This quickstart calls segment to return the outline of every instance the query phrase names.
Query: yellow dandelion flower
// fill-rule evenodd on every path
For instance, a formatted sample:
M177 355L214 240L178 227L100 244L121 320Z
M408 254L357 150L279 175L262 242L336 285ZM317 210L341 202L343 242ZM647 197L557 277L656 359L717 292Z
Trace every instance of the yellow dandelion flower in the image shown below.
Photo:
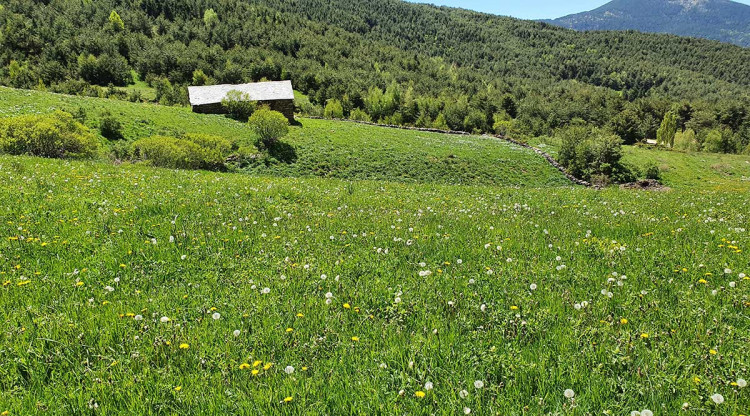
M254 368L251 372L251 373L253 376L257 376L259 374L259 370L255 369Z
M709 352L712 355L716 355L718 352L714 349L710 349Z
M80 287L84 285L84 282L80 281L79 281L74 284L78 287Z
M255 367L257 367L262 364L262 361L261 360L258 360L254 361L252 366Z
M186 350L190 348L189 344L185 343L183 343L179 345L179 349L184 350Z
M296 317L301 318L305 316L301 313L297 313L296 316Z
M622 318L620 321L621 324L624 325L628 323L628 320L626 318Z
M266 371L270 369L273 365L273 363L268 363L263 366L263 370L267 370Z
M177 386L173 389L177 392L181 391L182 390L182 386Z
M512 310L518 310L519 308L520 307L514 305L509 308Z
M649 338L649 334L647 333L643 333L639 336L643 339L647 339Z
M293 332L293 328L288 328L287 327L286 332L289 333Z
M240 370L245 370L250 368L251 367L250 364L246 363L241 363L239 367Z
M350 339L354 342L358 342L360 339L359 337L355 336L354 336Z
M697 282L701 284L706 284L708 283L707 280L703 279L701 279Z
M351 307L349 303L344 303L343 306L346 309L350 309Z
M426 395L426 393L422 391L418 391L414 393L417 398L424 398Z
M287 403L291 402L294 399L290 396L284 398L284 402Z
M29 280L23 280L25 281L21 281L16 284L19 286L24 286L29 284L32 282Z

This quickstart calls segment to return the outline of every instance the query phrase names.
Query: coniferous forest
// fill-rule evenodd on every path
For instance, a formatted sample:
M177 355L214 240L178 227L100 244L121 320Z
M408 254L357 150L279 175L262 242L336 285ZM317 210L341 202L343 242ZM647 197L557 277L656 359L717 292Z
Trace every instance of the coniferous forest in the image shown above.
M297 101L301 112L405 125L508 134L519 138L569 133L571 126L612 133L628 144L659 138L659 129L676 122L678 146L728 153L750 152L750 49L704 40L631 32L600 32L580 33L544 24L460 10L386 0L360 1L282 0L143 0L61 1L3 0L0 4L0 80L8 86L73 94L145 101L139 89L121 89L138 81L156 89L155 100L166 105L187 104L186 85L292 79L295 88L310 98Z

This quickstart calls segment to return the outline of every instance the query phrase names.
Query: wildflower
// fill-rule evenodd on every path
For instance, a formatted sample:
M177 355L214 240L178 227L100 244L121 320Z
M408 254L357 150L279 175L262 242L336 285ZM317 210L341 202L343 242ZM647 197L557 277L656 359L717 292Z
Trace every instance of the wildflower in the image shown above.
M424 388L427 391L429 391L433 389L433 383L428 381L428 382L425 383Z
M137 321L139 321L143 320L143 316L139 314L137 315L135 315L133 319Z
M246 363L241 363L239 367L240 370L245 370L250 368L250 364Z
M234 330L233 332L233 336L235 337L239 337L241 333L241 331L239 330Z
M414 393L417 398L424 398L426 395L426 393L422 391L418 391Z
M284 398L284 402L287 403L291 402L294 399L290 396L288 396Z
M741 388L745 388L747 385L747 381L744 379L741 378L736 381L737 386Z
M344 303L343 306L346 309L351 309L351 305L348 303Z
M643 333L639 336L643 339L647 339L649 338L649 334L647 333Z
M350 339L354 342L358 342L360 339L359 337L355 336L354 336Z
M537 289L537 285L532 283L530 286L530 289L533 291Z
M575 392L571 389L566 389L564 392L564 396L568 399L573 399L575 395Z
M718 353L717 350L713 349L710 349L709 352L711 355L716 355Z
M162 323L166 323L170 322L170 318L166 317L167 316L163 316L160 318L160 322Z
M653 416L653 412L649 410L645 409L640 412L641 416Z
M182 387L183 386L177 386L173 389L177 392L181 391Z
M212 319L217 320L219 320L221 316L218 312L216 312L212 315Z
M294 373L295 370L293 366L286 366L284 370L286 374L290 375Z
M467 407L465 407L464 406L463 411L465 415L469 415L471 413L471 409Z
M251 373L253 376L257 376L259 374L259 370L255 369L254 368L251 372Z
M480 389L484 387L484 382L481 380L476 380L473 384L476 389Z
M630 416L641 416L641 412L637 411L632 411L630 414Z
M258 366L263 363L262 362L261 360L258 360L254 361L252 366L254 367L258 367Z
M622 318L620 321L621 324L624 325L628 323L628 320L626 318Z
M467 390L461 390L459 393L459 397L463 399L465 399L469 394Z
M263 366L263 370L268 371L273 365L273 363L267 363Z
M270 293L270 288L267 287L261 290L262 295L263 294L267 294Z
M286 332L289 333L293 332L293 328L288 328L287 327Z
M717 393L716 393L711 396L712 401L716 404L719 405L723 403L724 403L724 398L721 394Z
M511 310L515 310L514 311L519 309L518 306L517 306L514 305L510 307Z
M189 344L185 343L183 343L179 345L179 349L184 350L188 350L189 348Z

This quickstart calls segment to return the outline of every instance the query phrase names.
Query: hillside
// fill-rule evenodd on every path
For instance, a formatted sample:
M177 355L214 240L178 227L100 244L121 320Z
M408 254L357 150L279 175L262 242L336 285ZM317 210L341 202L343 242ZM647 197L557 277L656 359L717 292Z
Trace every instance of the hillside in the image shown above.
M570 185L569 181L542 158L527 149L493 138L477 136L455 136L385 128L325 120L301 119L300 125L292 127L290 135L283 140L291 149L290 155L292 159L254 166L247 169L247 173L281 176L320 176L354 180L380 180L452 184L483 185L497 184L529 187ZM102 113L107 110L123 123L125 139L122 144L153 135L177 135L185 133L201 133L221 136L245 143L252 143L253 134L246 125L222 116L193 114L189 108L153 105L12 89L0 87L0 117L24 114L52 113L55 109L85 115L85 124L96 131Z
M599 127L610 127L611 120L631 110L637 111L643 139L654 133L665 113L673 106L688 105L720 115L738 109L747 114L750 107L750 50L703 40L639 33L581 33L540 23L392 0L357 1L333 0L268 0L207 2L202 0L62 2L8 1L0 13L0 80L7 85L83 95L114 96L139 101L151 97L141 92L145 82L155 89L154 99L164 104L186 103L185 85L197 83L232 83L290 78L296 88L310 97L311 105L301 109L314 115L333 99L342 104L344 117L356 113L373 121L484 132L493 131L496 123L509 115L522 133L531 136L549 133L578 119ZM115 86L138 85L122 96ZM743 120L732 129L741 131Z
M735 44L750 48L750 6L729 0L614 0L594 10L562 17L547 22L560 26L580 30L633 30L656 33L667 33L683 36L706 38Z

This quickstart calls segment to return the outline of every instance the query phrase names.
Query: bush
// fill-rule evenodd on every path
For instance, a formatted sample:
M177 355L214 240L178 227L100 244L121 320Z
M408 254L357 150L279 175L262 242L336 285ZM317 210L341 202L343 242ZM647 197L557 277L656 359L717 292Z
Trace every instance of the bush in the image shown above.
M593 177L607 176L616 182L626 182L635 178L631 171L621 163L622 153L622 141L618 136L600 131L585 125L576 125L559 130L556 135L561 141L561 147L559 153L559 161L572 175L585 180L589 180Z
M223 151L231 147L226 139L203 135L188 135L183 138L178 138L163 136L155 136L139 140L133 143L133 156L150 163L154 166L179 169L192 169L221 170L225 169Z
M357 121L371 122L371 119L369 115L363 110L359 108L356 108L351 111L349 119Z
M655 165L649 165L646 169L645 174L645 178L648 179L657 180L661 180L661 172L659 167Z
M678 150L689 152L694 152L699 150L700 146L697 140L695 132L691 129L687 129L686 131L677 133L674 140L674 148Z
M256 111L249 119L249 125L258 137L258 141L256 145L259 149L263 148L268 149L279 139L289 133L288 120L283 114L271 110L267 107L263 106Z
M256 102L252 101L249 95L236 90L230 90L222 101L222 106L229 115L232 118L239 121L246 122L255 111L257 106Z
M328 119L342 119L344 116L344 112L343 107L340 101L335 99L332 99L328 101L324 110L324 117Z
M123 127L119 120L107 112L103 114L103 116L100 121L99 129L102 136L112 141L124 139L123 131Z
M0 119L0 151L10 154L17 155L25 154L44 157L57 158L91 158L97 155L99 148L99 140L84 126L75 120L71 114L62 111L58 111L50 115L29 115Z

